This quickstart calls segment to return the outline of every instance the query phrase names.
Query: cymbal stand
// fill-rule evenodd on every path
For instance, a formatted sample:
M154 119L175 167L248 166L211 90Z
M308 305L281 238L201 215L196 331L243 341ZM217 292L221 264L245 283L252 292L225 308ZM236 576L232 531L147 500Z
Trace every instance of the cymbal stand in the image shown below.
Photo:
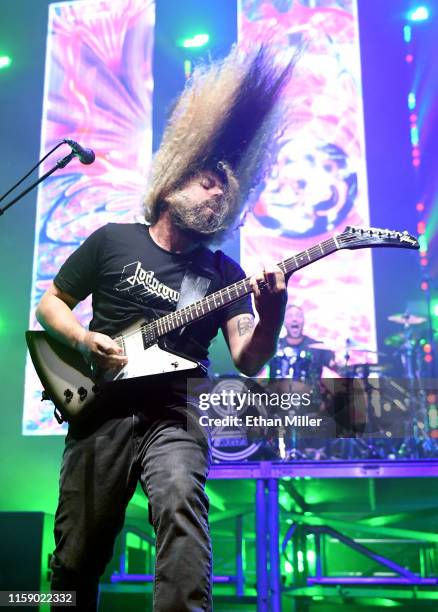
M415 459L430 453L433 449L434 443L427 436L429 430L425 391L421 389L421 384L417 384L421 381L421 362L419 362L417 350L417 342L413 333L413 329L408 320L409 314L406 314L406 320L403 331L404 341L400 349L400 357L405 376L408 384L408 403L410 415L410 421L407 425L406 440L402 445L399 452ZM420 430L419 423L420 417L423 417L423 423L424 427Z
M341 449L341 453L346 459L350 460L356 458L379 458L377 453L371 441L371 438L368 434L368 440L364 440L361 436L344 438L339 438ZM371 401L371 387L368 381L369 369L365 368L362 380L365 380L365 393L367 400L367 421L364 433L371 433L370 429L373 421ZM354 365L349 376L347 375L347 397L349 400L354 399L354 390L355 380L359 378L355 376ZM345 344L345 351L344 355L345 365L345 369L348 374L348 369L350 358L350 350L351 340L347 338ZM327 454L331 454L331 444L328 445Z

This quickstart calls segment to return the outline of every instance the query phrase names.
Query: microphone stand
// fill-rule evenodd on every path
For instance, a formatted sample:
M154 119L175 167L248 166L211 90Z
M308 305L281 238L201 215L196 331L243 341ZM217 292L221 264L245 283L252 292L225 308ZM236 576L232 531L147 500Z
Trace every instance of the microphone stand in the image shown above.
M43 181L57 170L63 168L75 157L75 153L72 151L66 156L56 162L55 166L35 181L27 188L11 201L3 207L0 207L0 216L2 216L5 212L7 210L21 199L37 186L37 185ZM4 194L0 198L0 202L25 180L41 163L59 147L66 143L60 142L48 153L27 173L11 188Z

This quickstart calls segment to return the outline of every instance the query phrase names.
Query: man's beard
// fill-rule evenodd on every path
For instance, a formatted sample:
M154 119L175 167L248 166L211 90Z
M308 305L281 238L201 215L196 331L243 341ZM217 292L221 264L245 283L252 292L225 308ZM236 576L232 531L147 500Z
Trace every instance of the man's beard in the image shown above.
M195 240L202 242L208 242L213 241L218 232L222 233L228 227L230 220L230 205L226 196L217 199L211 199L205 200L199 204L193 205L187 197L178 193L174 193L167 200L169 213L173 223L181 230L192 237Z

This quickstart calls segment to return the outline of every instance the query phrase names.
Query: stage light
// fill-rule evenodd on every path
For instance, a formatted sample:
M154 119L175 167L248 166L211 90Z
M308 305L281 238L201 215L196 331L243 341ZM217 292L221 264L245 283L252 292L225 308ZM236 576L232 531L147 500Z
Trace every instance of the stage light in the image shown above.
M408 96L408 106L410 110L414 110L416 106L416 96L414 92L410 92Z
M408 43L411 41L412 33L412 29L410 25L405 25L403 29L404 39L405 42Z
M424 6L419 6L409 12L407 16L410 21L415 22L419 22L424 21L428 19L430 15L429 10L426 6L422 5Z
M204 33L200 33L190 38L182 39L181 46L185 48L197 48L205 46L209 42L210 38L208 34Z
M414 147L418 146L419 142L419 135L418 128L415 124L414 126L412 126L410 131L411 133L411 142Z
M0 56L0 69L8 68L12 63L12 59L8 56Z
M312 550L308 550L306 553L306 557L309 564L311 564L315 563L316 559L316 553Z
M184 61L184 71L186 79L190 77L191 76L192 68L192 64L191 60L187 59L185 60Z
M297 552L297 568L299 573L305 572L304 571L304 556L303 551L299 550Z
M433 316L434 316L438 317L438 302L435 302L432 306L432 312Z
M398 602L388 598L378 597L373 597L368 600L370 602L370 606L391 607L398 607L399 603Z
M417 231L420 235L425 233L426 229L426 225L424 221L419 221L417 225Z

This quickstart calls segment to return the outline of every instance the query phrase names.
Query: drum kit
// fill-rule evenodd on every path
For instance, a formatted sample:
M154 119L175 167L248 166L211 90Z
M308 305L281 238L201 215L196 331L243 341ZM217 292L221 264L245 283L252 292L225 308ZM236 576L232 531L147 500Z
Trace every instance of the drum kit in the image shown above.
M280 350L270 364L270 377L289 381L294 388L299 383L309 389L319 404L319 415L326 413L337 422L337 437L328 439L300 439L294 428L283 428L278 435L276 454L283 460L311 459L411 459L438 455L437 442L429 437L427 402L421 381L426 377L422 345L426 342L423 325L428 320L424 317L409 313L399 313L388 316L389 321L399 326L399 330L385 339L385 352L372 350L351 339L345 341L342 363L330 363L330 369L321 374L321 355L334 355L333 348L324 342L310 343L301 351L288 346ZM337 389L344 387L343 399L348 398L349 408L339 411L339 392L334 399L333 388L329 391L328 378L339 379ZM360 394L364 408L358 410L350 405L357 402Z

